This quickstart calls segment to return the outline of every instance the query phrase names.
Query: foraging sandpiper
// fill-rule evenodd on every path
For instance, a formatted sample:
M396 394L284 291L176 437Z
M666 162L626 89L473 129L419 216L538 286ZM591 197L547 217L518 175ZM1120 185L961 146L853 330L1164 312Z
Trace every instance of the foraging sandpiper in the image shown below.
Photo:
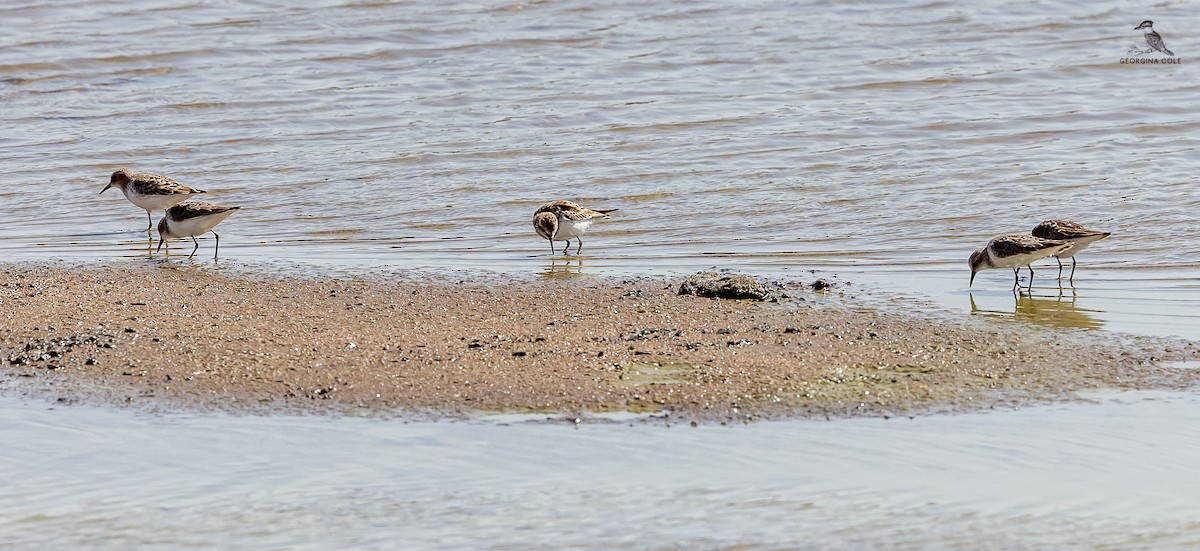
M214 252L214 260L219 249L219 235L212 229L240 207L225 207L197 201L178 204L171 207L160 221L158 227L160 238L158 249L161 250L164 243L171 239L191 237L196 245L189 257L190 259L198 249L198 242L195 237L211 230L216 238L216 248ZM169 242L167 247L169 255Z
M1076 265L1075 255L1080 252L1092 243L1109 237L1112 233L1092 230L1086 228L1077 223L1065 220L1046 220L1039 224L1032 230L1031 234L1039 238L1072 242L1072 247L1064 252L1053 255L1059 262L1059 278L1061 279L1062 264L1061 258L1072 258L1072 268L1069 280L1072 281Z
M148 219L147 234L151 233L153 226L151 212L155 210L165 210L197 194L206 193L205 191L186 187L169 178L148 173L134 173L128 169L123 168L116 171L111 175L110 182L100 193L114 187L122 191L126 198L135 205L146 210Z
M550 241L552 254L556 251L552 241L564 239L567 243L563 250L563 255L567 254L571 238L578 239L577 256L583 247L581 237L596 219L608 218L608 213L618 209L593 209L585 208L573 202L560 200L547 203L537 210L533 218L533 225L538 235Z
M974 251L969 258L969 265L971 269L971 277L969 286L973 284L973 279L978 272L990 268L1012 268L1014 272L1014 288L1019 287L1019 268L1028 267L1030 271L1030 285L1032 285L1033 273L1030 263L1052 255L1062 253L1072 246L1071 242L1046 239L1025 234L1008 234L992 238L985 247Z

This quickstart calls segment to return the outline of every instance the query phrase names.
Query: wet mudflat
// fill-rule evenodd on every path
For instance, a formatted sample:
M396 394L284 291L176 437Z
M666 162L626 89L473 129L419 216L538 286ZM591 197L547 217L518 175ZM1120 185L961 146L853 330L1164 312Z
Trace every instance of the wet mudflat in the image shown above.
M838 297L796 282L780 302L753 302L680 295L678 281L656 279L480 284L225 276L166 264L156 267L84 268L8 268L0 285L0 304L11 316L0 323L0 352L8 374L20 376L18 391L65 402L103 402L151 407L261 412L470 415L480 412L547 412L575 415L612 411L665 412L703 422L798 416L897 415L913 412L968 409L1054 398L1091 388L1190 388L1194 372L1163 367L1166 361L1196 359L1200 351L1192 341L1148 337L1108 338L1096 333L1047 330L1035 324L991 324L986 317L969 323L906 312L852 308Z

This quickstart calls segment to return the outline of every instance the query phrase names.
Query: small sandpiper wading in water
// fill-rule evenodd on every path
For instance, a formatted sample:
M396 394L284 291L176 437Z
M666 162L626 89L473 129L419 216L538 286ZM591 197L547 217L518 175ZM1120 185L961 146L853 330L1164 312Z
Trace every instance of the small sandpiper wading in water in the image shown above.
M1158 51L1174 58L1173 52L1166 48L1162 38L1157 32L1152 29L1153 22L1149 20L1145 20L1137 27L1133 30L1144 30L1144 38L1151 49L1141 53L1148 53L1151 51Z
M552 241L559 240L567 241L562 254L567 254L570 245L570 241L573 237L578 240L577 255L581 252L582 244L581 238L596 219L608 218L608 213L613 212L619 209L593 209L585 208L573 202L560 200L544 204L535 213L533 219L533 225L537 234L550 242L552 254L556 251Z
M1105 232L1090 230L1074 222L1063 220L1047 220L1037 225L1031 232L1033 236L1045 239L1067 241L1073 246L1065 252L1053 255L1059 263L1059 278L1060 280L1063 266L1061 259L1066 258L1072 258L1072 269L1068 280L1072 281L1076 265L1075 255L1093 243L1111 236L1110 232Z
M213 228L241 207L225 207L197 201L192 201L176 205L167 210L165 215L158 224L160 239L158 250L162 249L164 243L172 239L191 237L196 246L188 258L192 258L199 247L196 237L210 231L216 236L215 260L219 249L219 236ZM167 254L169 255L170 244L167 242Z
M147 233L150 234L153 227L151 212L155 210L165 210L195 195L207 192L186 187L167 177L146 173L134 173L128 169L123 168L116 171L111 175L110 182L100 193L114 187L122 191L126 198L135 205L146 210L148 219Z
M1012 268L1014 272L1014 289L1019 286L1019 271L1021 267L1028 267L1030 272L1030 285L1031 287L1034 274L1030 263L1063 252L1073 246L1070 242L1046 239L1025 234L1009 234L992 238L985 247L974 251L969 258L969 265L971 269L971 276L969 286L973 285L973 279L978 272L990 268Z

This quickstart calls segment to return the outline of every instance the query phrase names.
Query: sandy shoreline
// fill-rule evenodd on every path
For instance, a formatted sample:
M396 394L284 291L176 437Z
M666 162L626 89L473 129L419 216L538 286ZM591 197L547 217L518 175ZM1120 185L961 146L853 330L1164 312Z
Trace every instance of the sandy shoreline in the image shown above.
M1200 358L1194 343L1156 339L1109 339L1076 331L1056 331L1017 324L949 323L908 315L812 306L805 298L776 304L677 296L678 280L507 283L496 285L229 277L180 267L113 267L107 268L7 267L0 283L0 302L7 314L0 326L3 391L74 402L101 401L156 408L258 411L467 414L478 411L543 412L572 416L600 411L672 412L677 417L707 420L820 415L894 415L908 412L981 407L1054 397L1079 389L1176 387L1195 384L1191 371L1161 366L1162 361Z

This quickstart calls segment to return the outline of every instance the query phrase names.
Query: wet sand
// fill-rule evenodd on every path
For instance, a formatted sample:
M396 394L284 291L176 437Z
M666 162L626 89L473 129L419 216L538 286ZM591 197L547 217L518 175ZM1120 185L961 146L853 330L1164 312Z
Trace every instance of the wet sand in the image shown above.
M753 303L677 295L678 281L648 279L467 284L226 276L199 269L167 266L98 268L12 267L3 270L0 297L6 315L0 326L1 383L6 391L69 402L114 402L155 409L216 409L239 412L284 411L455 416L480 412L541 412L573 416L605 411L668 412L680 419L721 420L792 416L894 415L914 412L963 410L1061 397L1088 388L1174 388L1194 385L1197 371L1166 367L1162 362L1200 358L1200 349L1188 341L1113 336L1105 333L1048 329L1019 323L951 322L922 315L865 310L805 290L780 303Z

